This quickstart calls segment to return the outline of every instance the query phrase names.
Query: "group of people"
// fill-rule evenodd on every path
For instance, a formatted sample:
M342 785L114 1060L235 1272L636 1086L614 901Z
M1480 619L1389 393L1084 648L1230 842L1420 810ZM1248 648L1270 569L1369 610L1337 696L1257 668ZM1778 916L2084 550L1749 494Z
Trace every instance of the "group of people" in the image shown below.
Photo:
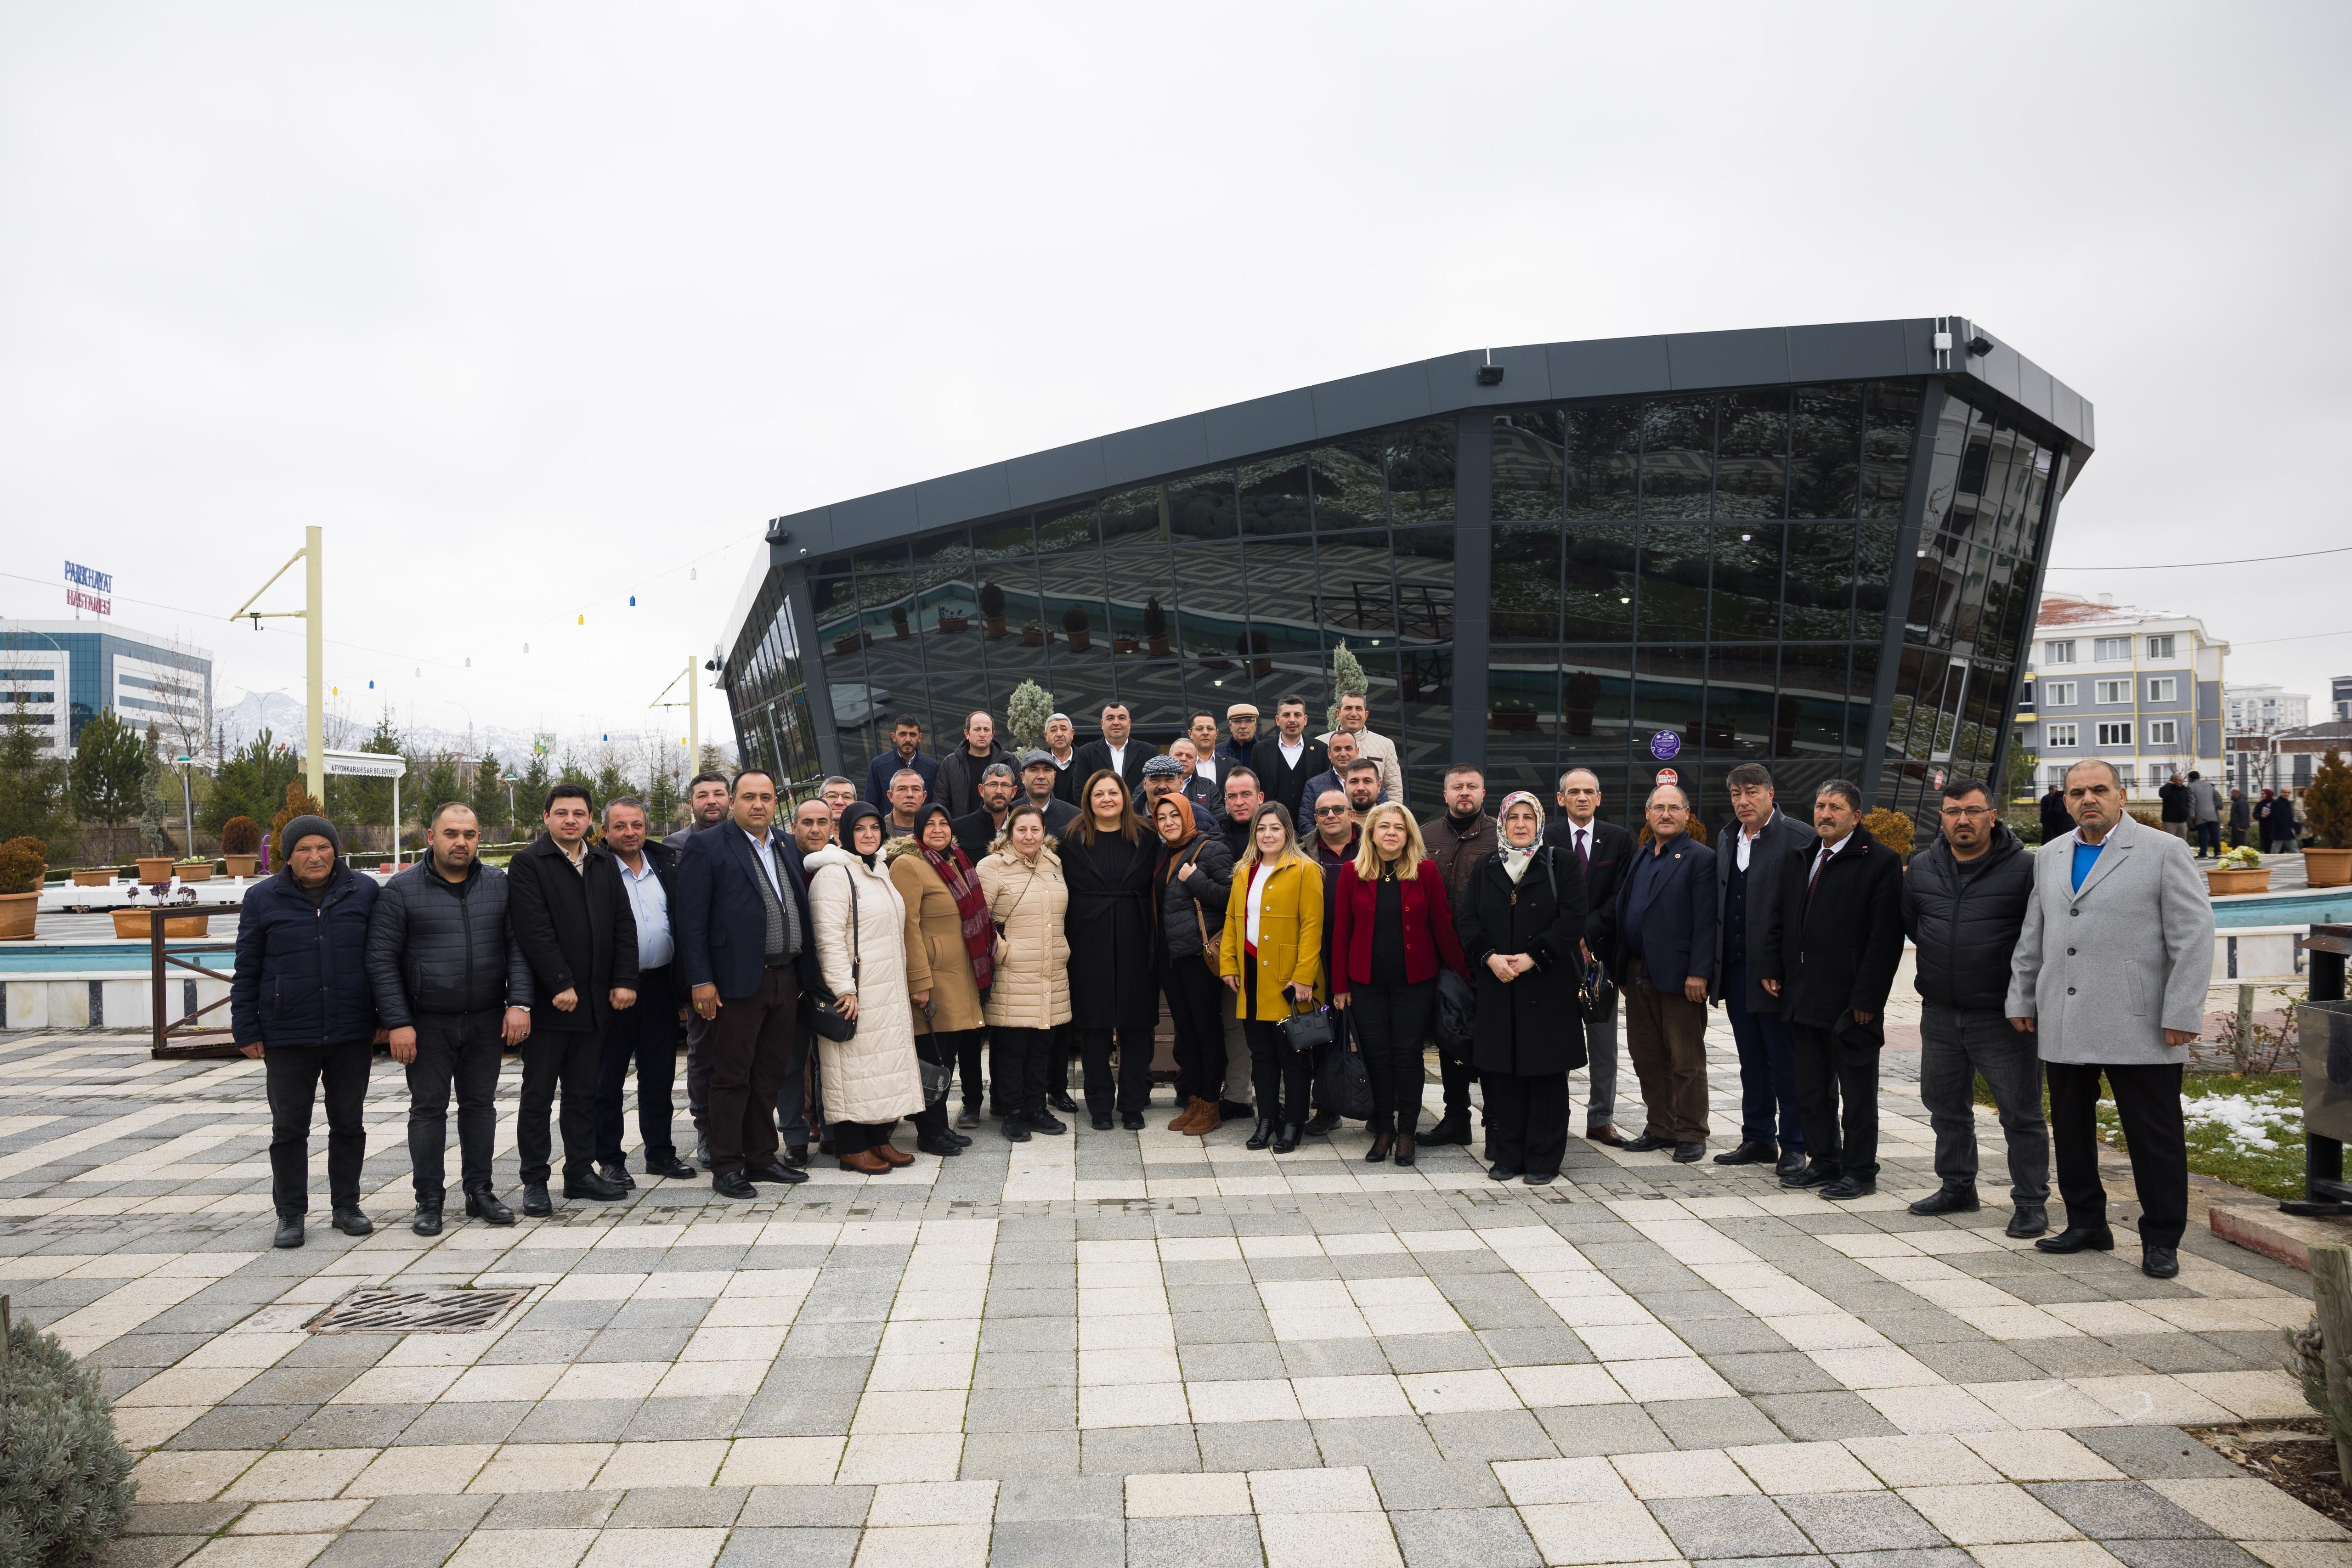
M2194 859L2220 858L2225 833L2232 848L2253 843L2263 854L2295 852L2303 831L2291 792L2265 786L2251 803L2242 789L2231 786L2225 795L2198 770L2174 771L2158 789L2159 820L2167 832L2196 845ZM2053 779L2039 804L2044 844L2074 830L2064 780Z
M780 823L776 781L759 768L691 781L688 827L656 842L636 800L594 804L576 783L550 790L539 834L503 873L478 861L478 824L461 803L434 810L426 859L379 885L344 865L331 824L299 817L281 833L282 870L245 901L232 1012L237 1041L267 1068L279 1245L302 1242L310 1115L323 1083L335 1226L366 1234L357 1191L369 1042L383 1041L407 1071L417 1233L442 1228L447 1106L455 1091L466 1212L495 1225L514 1220L491 1184L492 1092L505 1048L524 1058L517 1137L525 1214L551 1213L553 1113L567 1199L614 1200L630 1188L622 1113L633 1071L645 1172L693 1177L673 1137L679 1025L697 1155L722 1197L805 1180L811 1146L868 1176L912 1163L893 1137L910 1120L917 1153L955 1158L986 1113L1012 1142L1067 1133L1074 1059L1093 1128L1143 1127L1162 1000L1173 1034L1178 1112L1168 1129L1201 1136L1241 1118L1249 1147L1287 1153L1340 1122L1315 1088L1333 1051L1360 1051L1370 1097L1369 1162L1412 1166L1422 1146L1473 1143L1471 1087L1481 1087L1489 1176L1539 1185L1558 1178L1569 1140L1570 1072L1589 1070L1585 1136L1622 1149L1699 1160L1709 1138L1704 1040L1708 1005L1725 1006L1741 1064L1741 1138L1717 1164L1771 1163L1782 1186L1843 1200L1875 1191L1878 1050L1906 935L1918 943L1923 1082L1941 1185L1919 1213L1977 1208L1972 1079L1991 1085L2008 1145L2015 1234L2055 1251L2112 1245L2091 1141L2101 1072L2116 1089L2143 1203L2146 1267L2168 1272L2186 1213L2179 1076L2200 1019L2210 917L2182 841L2126 821L2114 769L2085 762L2068 774L2069 829L2030 859L1979 779L1944 788L1938 838L1906 865L1864 826L1860 789L1834 779L1814 792L1809 825L1783 814L1761 764L1729 771L1735 828L1716 849L1693 832L1686 793L1664 783L1645 800L1641 838L1600 819L1601 780L1582 768L1560 776L1555 817L1525 790L1488 812L1481 768L1447 768L1441 810L1417 822L1391 743L1348 693L1331 732L1309 737L1304 699L1284 696L1265 737L1250 704L1196 716L1163 754L1135 737L1124 706L1104 706L1100 738L1080 747L1056 714L1040 748L1006 753L981 712L944 758L924 754L920 723L902 716L865 784L832 777ZM1615 1126L1620 1017L1646 1115L1637 1137ZM2047 1071L2067 1226L2048 1237ZM1442 1113L1423 1131L1424 1050L1438 1037Z

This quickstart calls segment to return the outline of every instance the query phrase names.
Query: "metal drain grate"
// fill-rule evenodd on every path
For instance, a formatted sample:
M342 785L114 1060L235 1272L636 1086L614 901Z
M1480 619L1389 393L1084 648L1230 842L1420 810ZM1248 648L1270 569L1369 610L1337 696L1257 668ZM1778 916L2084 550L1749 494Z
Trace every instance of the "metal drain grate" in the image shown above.
M319 1333L370 1332L440 1333L473 1332L492 1326L529 1294L525 1289L413 1291L370 1289L353 1292L310 1322L309 1331Z

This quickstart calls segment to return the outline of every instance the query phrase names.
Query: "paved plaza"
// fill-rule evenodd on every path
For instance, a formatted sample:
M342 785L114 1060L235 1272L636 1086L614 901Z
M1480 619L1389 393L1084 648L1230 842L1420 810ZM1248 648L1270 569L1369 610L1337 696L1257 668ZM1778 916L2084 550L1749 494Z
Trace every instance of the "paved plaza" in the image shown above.
M2309 1315L2305 1278L2191 1230L2177 1281L2146 1280L2129 1233L2116 1254L2050 1259L2000 1235L2005 1202L1952 1223L1904 1211L1933 1181L1907 1052L1886 1054L1886 1166L1877 1197L1842 1207L1779 1189L1765 1174L1573 1145L1564 1179L1547 1189L1490 1184L1468 1150L1425 1150L1415 1170L1362 1165L1360 1128L1281 1158L1244 1150L1241 1127L1200 1141L1151 1129L1004 1143L986 1123L965 1155L871 1179L821 1169L808 1185L730 1204L699 1182L647 1181L623 1205L574 1204L505 1230L452 1217L437 1239L411 1235L401 1073L380 1056L368 1102L370 1238L354 1243L325 1227L323 1135L314 1137L311 1242L272 1251L259 1063L151 1061L142 1039L0 1035L0 1291L102 1371L142 1500L110 1563L268 1568L352 1563L586 1568L971 1568L1033 1563L1080 1568L1495 1568L1743 1559L1754 1568L2210 1568L2352 1564L2345 1531L2177 1428L2304 1413L2278 1335ZM486 1325L458 1332L314 1331L321 1314L364 1292L511 1291L461 1299ZM1710 1039L1717 1149L1736 1128L1736 1072L1719 1021ZM513 1064L500 1085L499 1179L513 1197Z

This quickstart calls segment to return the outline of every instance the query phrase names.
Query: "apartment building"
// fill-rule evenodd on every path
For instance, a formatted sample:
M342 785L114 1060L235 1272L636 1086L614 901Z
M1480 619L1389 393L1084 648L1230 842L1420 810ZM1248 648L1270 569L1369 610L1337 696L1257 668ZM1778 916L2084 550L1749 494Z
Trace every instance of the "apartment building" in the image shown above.
M2197 770L2218 781L2225 776L2223 665L2230 645L2212 637L2196 616L2116 605L2108 594L2094 598L2044 597L2037 618L2027 674L2030 695L2021 700L2018 738L2036 753L2044 782L2060 780L2068 766L2090 758L2114 765L2133 800L2151 800L2172 772Z

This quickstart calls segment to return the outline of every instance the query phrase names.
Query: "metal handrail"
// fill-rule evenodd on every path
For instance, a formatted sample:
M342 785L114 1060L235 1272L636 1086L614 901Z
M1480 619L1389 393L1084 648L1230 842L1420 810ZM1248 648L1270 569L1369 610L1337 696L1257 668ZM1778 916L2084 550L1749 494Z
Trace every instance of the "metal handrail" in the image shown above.
M167 1005L168 970L175 967L215 980L233 981L233 976L193 961L184 954L235 953L235 942L209 942L171 949L166 946L166 922L188 913L188 908L157 906L146 911L151 920L151 1059L173 1060L234 1056L240 1053L229 1030L197 1027L200 1018L228 1002L226 996L202 1006L175 1021L170 1019Z

